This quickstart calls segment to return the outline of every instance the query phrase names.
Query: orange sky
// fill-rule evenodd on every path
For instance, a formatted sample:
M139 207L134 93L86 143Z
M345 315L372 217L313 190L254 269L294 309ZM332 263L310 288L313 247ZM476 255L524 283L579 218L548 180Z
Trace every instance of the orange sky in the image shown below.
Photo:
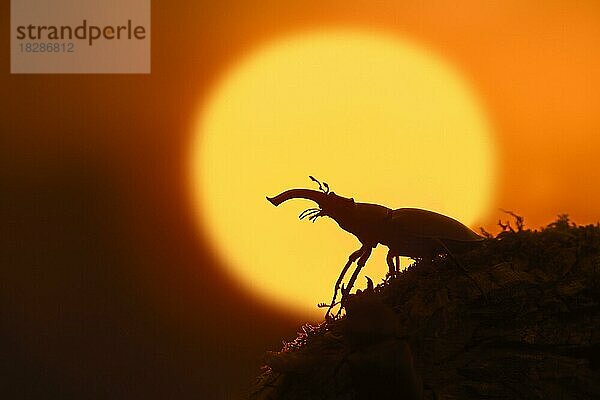
M594 151L600 147L600 135L595 134L600 126L600 78L596 72L600 70L600 53L594 50L600 46L600 4L593 2L544 2L543 6L529 2L466 2L440 1L424 5L418 1L389 2L345 1L341 2L303 2L302 6L278 6L274 3L258 5L241 4L236 11L229 10L225 21L212 21L210 25L219 33L225 33L228 39L212 43L221 45L209 60L201 59L218 71L263 40L296 29L335 24L388 30L404 35L431 48L462 70L484 103L494 127L500 160L497 206L516 211L524 216L530 227L537 227L550 221L559 213L568 213L579 223L597 222L600 218L600 206L593 203L600 190L594 183L600 175ZM490 218L491 229L500 213L493 213Z
M536 2L437 1L424 6L421 1L384 2L358 1L306 1L291 4L274 1L244 2L205 4L193 2L153 5L152 72L151 77L111 76L39 77L3 75L3 86L13 95L4 99L3 110L16 118L6 120L7 129L30 131L10 138L14 154L35 154L43 159L52 158L60 145L62 152L78 154L89 151L93 157L128 163L138 155L122 150L134 145L156 149L172 149L183 158L191 136L194 111L216 78L248 51L279 34L311 27L342 25L389 30L428 46L462 71L478 93L493 124L500 160L497 206L518 211L533 228L551 221L557 213L568 213L579 223L596 222L600 217L600 205L593 202L600 190L595 184L600 176L595 150L600 147L600 77L597 73L600 69L600 4L593 1L570 2L548 1L541 6ZM131 123L131 114L146 132L124 134L118 129ZM57 117L72 104L79 110L68 120ZM50 133L61 129L65 131L86 129L86 133L68 134ZM153 92L150 96L141 95L150 79ZM16 157L17 164L28 169L27 157ZM168 135L155 133L158 124ZM113 113L111 121L104 119L105 113ZM83 107L90 98L95 106ZM119 90L126 81L128 88L126 92ZM34 118L28 115L31 109L37 110ZM38 131L41 126L46 127L45 135Z

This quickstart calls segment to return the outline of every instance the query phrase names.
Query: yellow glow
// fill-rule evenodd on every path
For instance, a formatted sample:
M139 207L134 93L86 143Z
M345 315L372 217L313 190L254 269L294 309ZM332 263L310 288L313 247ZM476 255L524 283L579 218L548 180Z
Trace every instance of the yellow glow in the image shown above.
M199 112L192 149L192 186L199 220L231 275L247 288L286 309L313 317L322 316L323 310L315 308L318 302L330 300L334 283L349 254L360 246L357 240L328 218L320 219L314 224L296 219L299 212L315 204L305 200L292 200L275 209L265 198L292 187L316 188L308 178L309 174L327 182L336 193L364 202L375 202L392 208L417 207L443 212L471 225L486 213L492 194L494 159L488 124L472 92L458 73L436 56L412 43L387 35L346 31L321 31L284 38L259 49L242 60L225 75ZM377 284L386 272L385 249L379 245L361 274L371 276ZM363 287L366 281L360 276L356 287Z

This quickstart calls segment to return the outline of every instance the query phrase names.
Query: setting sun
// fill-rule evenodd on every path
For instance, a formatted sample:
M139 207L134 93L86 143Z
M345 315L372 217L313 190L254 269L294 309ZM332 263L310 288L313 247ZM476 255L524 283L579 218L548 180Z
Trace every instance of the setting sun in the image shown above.
M251 52L223 75L198 111L191 157L191 187L200 226L207 231L214 247L232 277L255 294L266 297L280 306L314 316L323 314L315 305L331 297L334 282L349 254L360 246L356 239L342 230L331 220L321 219L315 224L297 220L296 215L313 204L297 199L279 210L272 207L264 198L290 188L315 188L307 175L326 181L336 193L364 202L378 203L392 208L417 207L444 213L468 225L479 223L491 208L496 167L490 126L474 92L460 72L426 48L397 36L337 30L303 33L273 41ZM386 273L385 249L377 248L362 273L378 282ZM364 278L359 277L357 287L364 286Z

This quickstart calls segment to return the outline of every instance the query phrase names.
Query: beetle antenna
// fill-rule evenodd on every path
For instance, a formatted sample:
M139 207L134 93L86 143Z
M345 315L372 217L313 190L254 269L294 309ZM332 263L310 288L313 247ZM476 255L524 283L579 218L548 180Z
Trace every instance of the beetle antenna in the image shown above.
M310 208L305 210L299 215L299 219L302 219L314 213L320 212L321 210L317 208Z
M326 189L325 194L328 194L330 190L329 185L325 182L323 182L323 185Z
M309 175L309 178L313 181L317 183L319 187L319 190L327 194L328 192L328 191L326 192L322 185L320 181L313 177L314 176ZM328 187L327 184L326 187Z
M314 212L311 212L305 215L301 218L299 219L303 219L307 217L308 217L310 221L311 219L314 215L318 214L318 212L316 211L312 211Z
M309 221L310 220L314 223L318 217L322 217L321 216L320 212L316 212L318 213L313 214L309 217Z

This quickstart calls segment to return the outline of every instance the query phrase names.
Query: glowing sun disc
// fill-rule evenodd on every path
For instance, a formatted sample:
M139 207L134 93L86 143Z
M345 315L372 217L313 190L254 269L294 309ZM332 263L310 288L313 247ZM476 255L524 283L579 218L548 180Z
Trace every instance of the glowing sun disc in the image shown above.
M293 200L275 208L264 199L288 188L301 187L316 188L307 178L309 174L327 182L336 193L365 202L375 202L392 208L417 207L444 213L471 225L486 213L491 201L495 163L489 127L482 109L469 86L456 70L427 50L395 36L341 30L304 33L279 39L251 52L225 74L198 112L191 155L191 186L199 222L206 231L229 273L247 289L286 309L315 317L323 312L315 307L318 302L330 300L334 283L349 254L360 247L358 241L325 217L314 224L296 219L298 212L315 205L305 200ZM386 273L385 249L379 245L362 272L378 282ZM365 281L360 276L356 286L363 286Z

